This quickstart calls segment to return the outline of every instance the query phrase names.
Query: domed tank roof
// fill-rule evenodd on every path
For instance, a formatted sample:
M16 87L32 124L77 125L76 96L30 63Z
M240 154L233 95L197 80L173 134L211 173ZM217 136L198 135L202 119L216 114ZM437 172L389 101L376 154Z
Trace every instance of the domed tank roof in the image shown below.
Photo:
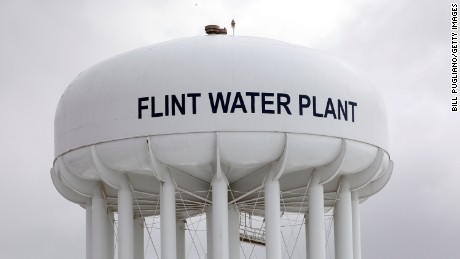
M71 83L62 96L57 109L55 120L55 157L59 156L71 150L98 143L144 136L202 132L285 132L337 137L366 143L388 150L387 118L382 98L366 79L354 69L339 60L309 48L264 38L209 35L174 40L145 47L120 55L98 64L83 72Z

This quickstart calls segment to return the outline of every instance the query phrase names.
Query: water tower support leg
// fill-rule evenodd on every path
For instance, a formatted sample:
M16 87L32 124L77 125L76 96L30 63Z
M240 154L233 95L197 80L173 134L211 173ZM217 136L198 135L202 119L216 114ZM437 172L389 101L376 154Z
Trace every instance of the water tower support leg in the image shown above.
M229 250L228 211L228 192L226 179L221 176L216 176L212 181L212 201L213 205L212 214L213 247L213 259L229 259Z
M352 192L351 196L352 198L352 209L353 231L353 253L354 259L361 259L361 243L360 222L360 214L359 201L359 197L357 192Z
M92 259L92 199L90 198L88 198L86 204L86 258L88 259Z
M310 259L325 259L325 240L324 217L324 199L323 186L320 182L320 178L318 174L314 173L311 180L309 188L309 216L308 223L309 221L308 246L309 250L308 253Z
M305 223L305 229L306 245L306 259L310 259L309 252L310 254L309 239L310 241L309 235L310 231L309 226L308 215L307 213L304 217Z
M161 247L161 259L177 259L176 248L176 215L175 210L176 206L175 201L175 185L171 179L161 183L160 196L160 207Z
M177 259L185 259L185 231L186 221L181 219L180 219L176 221L176 239L177 255Z
M144 259L144 219L143 217L139 217L134 219L134 259Z
M282 242L281 238L280 201L280 190L279 181L276 179L266 181L264 186L265 198L265 216L266 238L266 259L281 259L281 246Z
M129 185L128 178L125 174L121 178L120 187L118 191L118 234L119 243L118 250L118 255L120 259L128 259L133 258L134 254L134 235L133 208L133 196Z
M106 237L108 241L108 251L109 259L113 259L115 255L114 238L114 224L113 220L114 216L114 213L109 211L106 217L107 227L107 235Z
M206 225L207 245L207 259L212 259L213 253L213 237L212 232L213 234L212 225L212 205L209 205L206 211Z
M240 257L240 237L239 233L240 223L240 215L238 209L236 205L230 205L229 208L229 250L230 258L233 259L239 259Z
M335 243L335 253L336 259L353 259L353 246L352 215L351 194L349 185L346 177L342 177L342 181L341 183L337 201L334 212L334 221Z
M109 259L109 248L107 236L107 214L106 203L102 195L101 187L98 183L95 188L92 198L92 259Z

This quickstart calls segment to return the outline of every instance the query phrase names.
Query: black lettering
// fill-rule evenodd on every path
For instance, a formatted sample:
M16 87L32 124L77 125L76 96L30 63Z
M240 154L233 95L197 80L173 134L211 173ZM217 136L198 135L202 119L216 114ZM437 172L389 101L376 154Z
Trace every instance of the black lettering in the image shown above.
M274 93L261 93L262 103L262 113L269 114L274 114L275 112L275 111L271 109L267 109L266 106L269 105L273 105L274 103L275 102L271 100L267 100L267 97L274 97Z
M336 118L337 120L336 112L335 114L335 109L331 98L328 98L328 99L325 111L324 117L327 118L328 114L332 114L335 120Z
M316 117L324 117L324 115L320 113L317 113L316 110L316 96L313 96L313 115Z
M355 120L354 113L354 107L357 106L357 103L349 101L348 103L352 106L352 122L356 121Z
M185 113L185 94L181 94L181 102L179 102L178 97L177 99L176 95L172 95L172 115L174 116L176 113L176 106L182 115L186 114Z
M236 92L235 96L230 113L234 113L235 111L235 109L243 109L241 110L245 113L247 113L247 110L245 106L244 101L240 92Z
M187 97L191 97L192 99L192 113L195 114L196 114L197 109L196 106L196 99L197 97L201 97L201 93L189 93L188 92Z
M338 119L341 120L341 115L343 115L345 121L348 121L347 107L348 103L349 102L345 101L345 105L342 105L342 103L340 99L338 101Z
M227 93L226 100L224 101L222 92L218 92L216 96L216 100L214 102L214 99L212 93L209 93L209 98L211 106L212 112L216 114L219 107L219 102L222 107L222 109L223 113L227 113L230 100L231 94L230 92Z
M255 98L256 96L260 96L260 94L256 92L246 92L246 96L250 96L251 104L251 113L255 113Z
M299 114L302 115L303 115L303 108L308 108L310 106L311 102L310 97L306 95L299 95ZM306 103L302 102L305 100L306 100Z
M148 101L149 99L149 97L140 97L142 98L138 98L138 119L142 119L142 110L144 110L148 109L148 106L147 105L143 105L141 104L145 101Z
M278 93L277 96L277 114L281 114L281 106L284 107L285 111L290 115L292 114L288 106L290 102L290 97L288 94L282 93ZM283 102L282 98L286 98L285 99Z
M164 108L165 106L164 116L169 116L169 95L165 95L165 101Z
M161 112L157 113L155 111L155 98L153 95L151 98L151 108L152 106L151 110L152 108L151 113L151 117L162 117L163 115L163 113L159 113Z

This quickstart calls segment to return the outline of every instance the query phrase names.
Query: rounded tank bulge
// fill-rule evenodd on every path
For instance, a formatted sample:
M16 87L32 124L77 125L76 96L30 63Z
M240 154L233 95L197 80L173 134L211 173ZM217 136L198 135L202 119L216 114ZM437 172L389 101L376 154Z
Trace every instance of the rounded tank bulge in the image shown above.
M55 157L72 150L98 143L145 136L215 132L279 132L325 136L348 139L373 145L388 150L387 121L384 105L381 97L371 85L358 72L341 61L315 50L270 39L250 37L214 36L209 35L175 40L156 44L120 55L100 63L81 73L62 95L55 117Z

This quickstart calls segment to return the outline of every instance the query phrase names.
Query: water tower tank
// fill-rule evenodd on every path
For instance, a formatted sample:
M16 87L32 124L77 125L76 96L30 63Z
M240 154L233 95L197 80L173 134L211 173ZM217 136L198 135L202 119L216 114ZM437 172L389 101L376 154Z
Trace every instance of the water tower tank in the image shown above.
M208 216L208 259L239 258L239 241L245 239L239 234L238 213L250 213L264 217L266 253L269 259L281 259L280 213L289 212L306 214L308 254L311 258L325 258L324 212L334 207L336 259L359 259L360 249L358 204L384 187L392 172L392 163L389 157L387 119L382 97L358 71L339 60L312 49L264 38L210 35L181 39L156 44L113 57L84 71L68 87L60 99L55 118L55 157L51 174L56 187L64 197L85 207L87 212L87 258L113 258L113 212L118 214L118 258L143 258L135 239L143 217L161 215L161 258L169 259L184 258L183 245L179 241L177 222L206 212ZM160 208L155 210L152 202L158 201Z

